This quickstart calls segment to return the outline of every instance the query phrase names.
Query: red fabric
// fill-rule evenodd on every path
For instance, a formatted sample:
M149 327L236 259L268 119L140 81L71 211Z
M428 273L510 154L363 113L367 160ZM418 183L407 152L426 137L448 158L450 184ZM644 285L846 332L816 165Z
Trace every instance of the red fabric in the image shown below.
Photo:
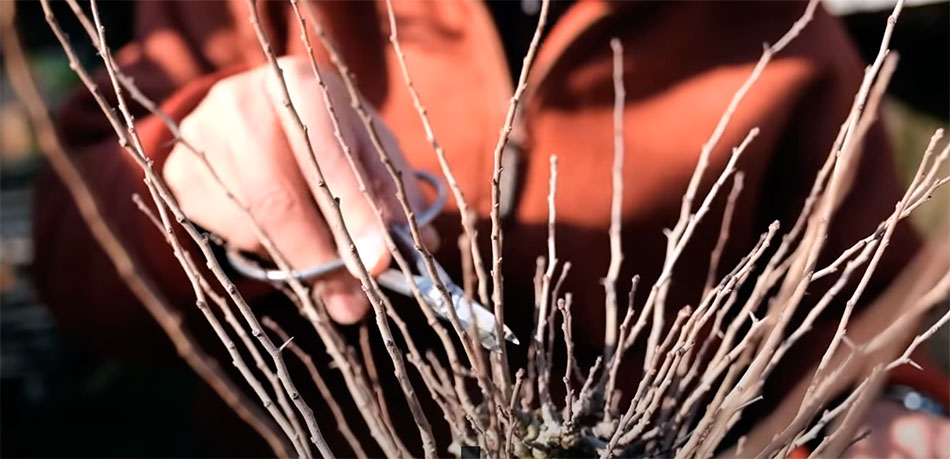
M891 370L889 374L889 383L893 385L902 385L911 387L937 402L945 409L950 410L950 375L925 356L913 356L914 361L922 368L916 368L910 365L901 365Z
M760 55L762 42L777 40L802 13L805 2L710 2L608 3L581 0L554 25L540 49L524 103L520 191L513 223L505 231L506 318L519 336L525 337L531 321L535 258L545 253L549 157L558 155L560 171L557 200L558 259L574 264L563 291L573 292L578 355L587 364L602 347L604 314L602 280L609 264L610 173L613 156L611 54L608 40L618 36L624 44L626 98L623 233L624 262L617 291L626 292L632 275L641 274L644 287L652 284L661 269L665 245L663 230L675 224L682 196L703 143ZM714 151L699 193L707 190L731 153L753 126L762 129L738 165L745 173L745 188L736 210L720 273L730 270L775 218L788 230L848 111L863 74L863 64L837 21L820 9L809 27L770 64L737 111ZM502 49L488 13L479 2L395 1L401 41L416 85L465 195L479 213L481 236L489 233L491 155L512 89ZM186 114L216 80L235 68L251 68L264 62L242 0L139 2L136 40L119 54L120 62L144 90L178 119ZM61 183L48 175L37 183L35 208L36 278L41 294L67 329L84 335L112 351L133 356L156 330L119 280L87 231ZM159 285L176 304L192 305L191 293L161 236L133 207L128 195L144 192L139 173L130 163L91 98L80 89L59 116L62 137L82 166L110 220ZM325 2L315 5L331 37L338 43L363 92L396 134L411 165L422 170L439 171L387 40L388 22L384 7L373 2ZM876 125L867 138L855 185L832 223L825 250L826 263L857 240L871 233L899 198L899 185L883 131ZM667 304L671 315L681 306L698 302L725 200L718 198L678 263ZM262 21L278 55L304 52L289 2L262 2ZM901 223L863 299L871 300L920 247L909 225ZM170 137L159 121L139 110L138 128L146 150L160 165ZM460 266L455 239L461 230L453 203L436 223L445 243L438 256L446 267ZM786 387L824 349L822 341L805 339L776 377ZM829 283L821 282L807 297L812 302ZM624 371L627 385L638 379L634 371ZM483 236L483 255L489 260L488 238Z
M788 459L807 459L810 455L810 450L805 446L799 446L791 451L789 454Z

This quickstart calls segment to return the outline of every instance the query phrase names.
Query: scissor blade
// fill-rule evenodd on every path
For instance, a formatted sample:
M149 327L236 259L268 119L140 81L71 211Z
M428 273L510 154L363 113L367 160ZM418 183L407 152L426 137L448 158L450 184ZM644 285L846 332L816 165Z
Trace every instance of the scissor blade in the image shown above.
M443 281L450 294L453 304L449 306L455 311L461 325L468 333L474 325L479 340L483 347L492 351L499 351L499 344L495 330L495 315L477 302L467 300L461 288L443 276ZM449 320L448 310L444 302L444 297L435 285L426 277L416 275L412 277L426 302L442 320ZM398 271L391 269L384 272L377 277L377 282L388 289L406 296L411 296L411 286L407 283L404 275ZM521 344L509 327L504 326L504 339L515 344Z
M462 325L470 331L473 321L477 332L479 340L484 347L492 351L497 351L500 349L496 332L495 315L480 304L474 301L467 300L464 296L457 299L453 296L453 300L456 300L455 310ZM509 341L517 345L519 341L512 331L505 325L503 331L505 340Z
M495 324L495 315L477 302L468 300L460 287L452 283L445 283L453 302L450 306L454 309L461 325L468 331L474 328L483 347L492 351L500 350ZM428 302L443 319L448 319L448 311L444 304L443 295L430 283L425 291ZM520 344L517 338L509 328L505 325L503 338L516 344Z
M411 285L407 282L403 273L394 269L387 269L379 275L376 278L378 284L390 290L405 296L412 296Z

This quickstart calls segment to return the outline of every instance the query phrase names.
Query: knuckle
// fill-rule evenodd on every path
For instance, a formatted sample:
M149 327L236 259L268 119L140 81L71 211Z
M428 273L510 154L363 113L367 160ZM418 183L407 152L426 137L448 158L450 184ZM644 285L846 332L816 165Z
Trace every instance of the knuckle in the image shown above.
M225 236L228 242L238 249L243 251L252 252L259 252L263 251L263 247L259 239L252 232L244 230L239 230L237 231L233 231Z
M287 76L297 79L309 76L311 72L309 62L308 60L300 56L285 56L278 59L279 66Z
M238 116L241 110L242 101L247 99L254 100L255 91L248 91L248 87L252 85L253 75L247 74L237 74L217 82L209 89L204 98L192 114L199 114L208 119L210 126L227 126L228 124L222 122L221 117L232 118Z
M182 188L186 187L189 182L188 178L189 174L188 172L191 168L189 165L189 155L182 151L182 147L176 146L169 155L163 167L162 174L166 182L177 196L181 195Z
M299 209L299 202L292 194L286 190L281 188L274 187L258 190L250 197L248 204L251 214L256 218L261 220L270 221L284 219L291 215Z
M238 74L223 79L212 85L205 97L205 101L219 102L223 100L229 100L237 87L240 86L240 82L245 78L242 74Z
M185 117L181 122L179 126L180 135L187 140L191 141L197 137L200 131L199 126L200 122L199 118L200 114L197 110L191 114Z

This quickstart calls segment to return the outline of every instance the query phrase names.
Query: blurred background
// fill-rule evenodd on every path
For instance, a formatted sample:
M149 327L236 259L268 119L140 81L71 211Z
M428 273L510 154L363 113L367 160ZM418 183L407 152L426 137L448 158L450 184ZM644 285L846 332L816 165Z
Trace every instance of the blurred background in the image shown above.
M59 333L54 319L37 299L29 278L33 242L30 238L31 181L42 162L26 116L0 71L0 457L96 456L204 456L195 438L189 438L193 394L199 381L182 360L160 366L106 360ZM908 1L893 36L892 47L902 54L884 106L884 118L904 180L909 180L934 129L947 126L950 115L950 2L925 1ZM18 26L33 72L53 110L79 82L45 22L38 1L17 1ZM865 58L871 60L878 50L881 34L892 5L890 0L829 0L825 6L841 18ZM110 45L117 50L132 37L134 2L110 1L102 11ZM950 204L950 194L945 190L912 217L923 234L947 238L943 224ZM947 366L950 332L945 326L929 344L936 360ZM62 25L72 37L82 36L65 3L55 3ZM74 46L88 67L97 67L98 59L89 43L79 39ZM934 317L947 311L945 305Z

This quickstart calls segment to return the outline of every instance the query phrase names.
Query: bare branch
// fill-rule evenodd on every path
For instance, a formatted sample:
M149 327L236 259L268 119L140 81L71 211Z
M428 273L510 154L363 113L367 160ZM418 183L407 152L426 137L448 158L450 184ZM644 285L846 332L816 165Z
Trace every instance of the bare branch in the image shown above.
M609 232L610 240L610 262L607 275L604 280L605 296L605 336L604 359L610 361L617 345L617 324L618 304L616 296L616 284L623 258L621 239L621 218L623 194L624 136L624 117L625 91L623 80L623 47L621 41L617 38L612 38L610 44L613 55L613 76L614 98L613 126L614 146L614 156L612 170L612 180L611 221Z
M35 84L13 26L15 4L7 1L4 6L2 33L4 65L11 85L29 114L41 149L75 201L81 216L89 227L90 231L115 266L120 277L172 341L178 353L207 384L246 422L263 438L278 456L291 455L290 445L277 433L277 427L255 403L251 402L219 366L211 356L207 355L188 331L180 326L182 319L139 268L139 263L134 260L117 235L104 218L88 184L57 137L45 103ZM47 10L47 20L57 23L55 17Z
M385 346L393 362L397 378L417 425L423 444L423 449L427 457L436 457L435 443L428 420L418 401L407 375L401 352L396 347L386 317L385 309L380 298L382 295L356 251L356 246L351 235L347 229L339 203L328 186L310 140L307 129L295 107L276 57L260 23L256 0L247 0L251 22L263 51L273 71L282 92L283 102L288 114L295 124L303 140L309 157L311 157L318 190L318 198L324 200L328 207L333 209L332 218L335 234L349 250L350 259L357 270L357 274L374 310L377 324L383 337Z
M491 185L491 196L492 200L491 217L492 228L491 235L492 257L492 267L491 271L493 286L492 297L496 322L496 334L500 337L504 337L504 312L502 258L502 236L500 206L500 188L502 169L502 157L517 114L520 99L527 86L527 78L545 26L549 9L550 0L542 0L541 8L536 29L522 63L522 67L516 88L510 100L504 124L501 129L493 154L494 161ZM503 381L503 388L506 393L510 384L507 375L507 345L503 339L499 339L501 359L506 377Z
M273 320L268 317L262 317L262 324L274 333L281 339L289 343L287 347L306 367L314 383L329 408L334 419L334 423L348 445L353 451L356 457L363 458L367 456L360 443L349 427L347 420L330 390L313 361L312 357L308 354L295 343L290 341L289 335Z

